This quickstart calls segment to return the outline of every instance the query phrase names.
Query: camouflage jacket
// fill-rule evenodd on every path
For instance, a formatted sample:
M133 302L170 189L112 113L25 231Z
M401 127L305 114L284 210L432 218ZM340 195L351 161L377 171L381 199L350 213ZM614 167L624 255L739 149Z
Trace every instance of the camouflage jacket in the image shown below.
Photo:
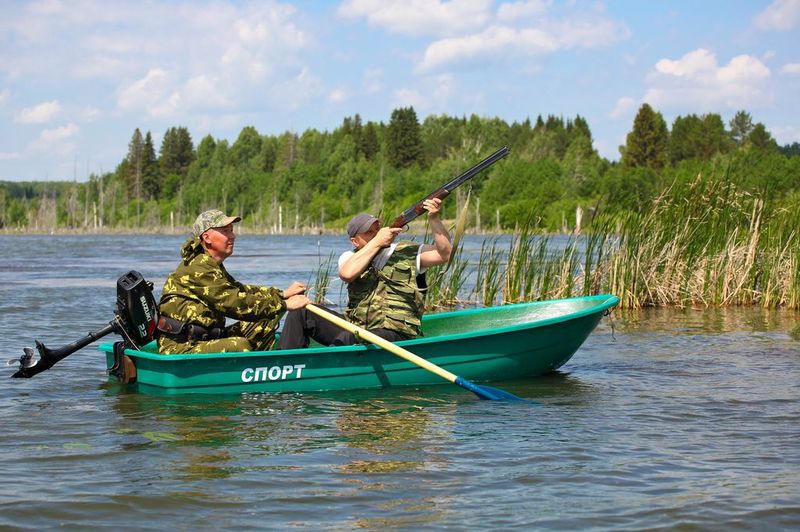
M416 264L419 245L410 241L404 241L399 243L385 265L378 271L371 264L357 279L348 284L349 299L346 315L349 320L368 329L383 328L398 332L408 337L414 337L420 334L421 317L424 310L424 298L417 285L416 278L418 272Z
M243 284L235 280L226 270L222 264L214 260L201 246L199 239L195 237L188 240L181 248L182 261L174 272L169 275L162 290L159 311L163 315L184 322L197 324L207 328L225 327L225 317L252 322L272 318L285 312L286 304L282 297L282 291L276 288Z

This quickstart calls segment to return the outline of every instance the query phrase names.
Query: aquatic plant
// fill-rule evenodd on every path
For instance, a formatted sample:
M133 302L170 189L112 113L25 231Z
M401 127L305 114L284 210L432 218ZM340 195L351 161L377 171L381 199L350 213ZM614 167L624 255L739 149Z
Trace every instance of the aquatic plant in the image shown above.
M757 305L766 308L800 309L800 215L797 210L772 208L767 195L743 191L725 179L725 173L720 177L697 175L694 179L676 182L665 190L642 212L631 212L595 220L592 232L586 235L573 235L563 244L546 235L534 233L532 223L516 227L507 246L500 245L498 236L483 240L476 265L464 256L460 245L450 269L430 276L426 307L431 311L462 306L483 306L605 293L618 295L622 309L655 306L687 307Z

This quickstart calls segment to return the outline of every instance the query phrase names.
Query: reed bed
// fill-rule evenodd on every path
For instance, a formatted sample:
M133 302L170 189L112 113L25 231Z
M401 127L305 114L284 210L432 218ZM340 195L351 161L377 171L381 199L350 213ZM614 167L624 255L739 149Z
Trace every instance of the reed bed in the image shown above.
M800 213L786 209L773 209L763 197L739 190L725 179L711 179L698 176L695 180L673 185L654 200L647 211L594 220L592 233L559 238L533 233L532 224L517 227L504 244L498 236L484 240L476 263L463 256L461 244L448 267L432 268L428 274L427 311L435 311L472 306L486 306L605 293L618 295L622 309L656 306L695 307L756 305L765 308L800 309ZM318 292L326 289L325 278L331 270L329 261L326 271L317 275Z
M500 246L496 237L483 242L477 265L461 265L442 279L448 286L447 291L432 286L427 303L431 310L472 305L485 306L610 292L620 297L622 308L638 308L650 306L701 307L714 306L757 305L766 308L800 309L800 242L797 235L798 214L786 211L772 211L763 198L737 190L730 182L699 177L693 181L676 185L664 191L647 211L598 221L593 233L583 236L572 236L560 250L547 235L534 235L527 226L515 230L507 247ZM469 285L472 290L455 290Z
M309 293L314 295L311 298L313 302L319 305L324 305L328 303L327 297L330 286L330 281L334 275L334 266L336 262L332 253L324 261L320 260L320 264L314 276L314 279L309 281L306 285L309 289Z

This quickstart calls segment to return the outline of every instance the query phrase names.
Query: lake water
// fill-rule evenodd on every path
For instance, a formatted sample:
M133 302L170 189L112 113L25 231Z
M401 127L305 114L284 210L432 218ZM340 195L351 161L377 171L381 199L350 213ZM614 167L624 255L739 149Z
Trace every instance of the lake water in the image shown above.
M93 344L32 379L8 379L17 366L3 366L0 405L0 528L244 529L324 528L457 529L797 529L800 525L800 343L789 334L800 322L798 313L735 308L722 310L649 310L605 318L574 357L554 376L493 384L536 403L525 404L484 401L450 383L432 387L315 394L156 397L127 392L107 379L104 359ZM4 359L16 359L36 338L55 348L102 327L113 317L116 278L133 268L155 283L156 293L177 262L181 236L0 236L0 321ZM343 237L242 236L226 266L239 281L285 287L293 280L310 281L321 259L341 250ZM468 250L480 249L481 239L468 239ZM330 293L335 300L341 292L335 282Z

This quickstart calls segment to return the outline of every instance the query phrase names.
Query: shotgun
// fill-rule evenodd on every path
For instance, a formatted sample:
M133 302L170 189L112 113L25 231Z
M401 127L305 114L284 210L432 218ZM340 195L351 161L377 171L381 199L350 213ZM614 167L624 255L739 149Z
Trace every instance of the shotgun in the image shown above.
M448 195L456 188L507 155L510 151L508 147L504 146L493 153L486 158L453 179L407 209L393 221L390 227L397 228L402 228L416 218L425 212L423 206L423 202L428 199L438 198L442 199Z

